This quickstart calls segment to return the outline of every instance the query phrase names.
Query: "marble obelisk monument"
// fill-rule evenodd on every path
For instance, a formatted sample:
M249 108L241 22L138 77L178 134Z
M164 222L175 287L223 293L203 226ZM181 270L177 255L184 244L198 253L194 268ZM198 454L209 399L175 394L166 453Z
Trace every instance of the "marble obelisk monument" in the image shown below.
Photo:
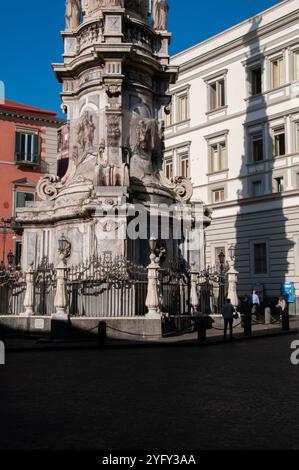
M133 243L127 240L128 215L119 213L117 218L109 216L111 208L127 204L141 203L148 210L159 204L173 204L176 199L181 202L189 200L192 194L192 181L179 178L168 182L162 173L163 143L163 116L170 100L167 91L170 83L175 81L178 68L170 65L168 49L171 35L167 30L168 3L164 0L71 0L66 0L66 29L62 33L64 44L63 64L53 64L54 72L62 86L62 107L69 119L70 137L69 166L66 175L61 179L54 175L46 175L38 184L39 201L19 211L17 217L24 228L23 245L23 266L26 270L31 263L36 264L45 257L51 262L56 263L58 259L58 240L63 235L71 244L69 263L74 264L81 260L106 251L127 256L137 263L148 263L148 253L142 247L140 240ZM170 239L168 251L174 257L174 245Z

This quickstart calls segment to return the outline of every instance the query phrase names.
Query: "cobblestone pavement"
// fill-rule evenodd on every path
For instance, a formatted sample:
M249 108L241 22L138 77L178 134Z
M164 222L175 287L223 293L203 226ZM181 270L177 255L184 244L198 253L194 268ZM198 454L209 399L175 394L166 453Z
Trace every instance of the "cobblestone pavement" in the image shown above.
M247 342L234 342L210 348L193 347L109 349L100 350L24 352L7 354L7 364L0 367L0 449L158 449L299 449L299 368L290 364L290 343L299 336L282 336L273 338Z

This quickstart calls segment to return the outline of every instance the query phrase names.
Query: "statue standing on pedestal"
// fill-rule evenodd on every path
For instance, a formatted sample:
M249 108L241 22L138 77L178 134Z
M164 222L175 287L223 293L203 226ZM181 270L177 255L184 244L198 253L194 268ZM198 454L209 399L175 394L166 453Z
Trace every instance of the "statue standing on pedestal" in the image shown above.
M65 14L66 26L66 30L69 31L76 29L79 26L80 22L81 11L80 0L66 0L66 10Z
M153 9L153 29L157 31L166 31L167 29L167 19L169 8L167 1L168 0L154 0Z

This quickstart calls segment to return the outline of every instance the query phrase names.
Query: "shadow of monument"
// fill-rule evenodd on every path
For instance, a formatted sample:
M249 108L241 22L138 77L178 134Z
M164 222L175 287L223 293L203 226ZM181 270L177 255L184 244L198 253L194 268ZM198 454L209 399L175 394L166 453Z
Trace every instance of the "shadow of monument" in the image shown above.
M246 116L244 122L244 144L239 177L242 186L237 195L239 207L235 225L236 235L235 267L239 273L239 295L250 295L255 288L262 303L274 305L280 294L281 285L288 279L289 264L288 255L293 246L287 235L287 227L288 220L283 208L283 200L281 192L286 188L278 187L279 181L275 179L275 155L273 137L269 127L269 119L271 115L268 110L267 96L264 92L263 86L266 61L259 39L259 28L262 18L256 16L252 21L250 29L243 39L243 45L249 49L246 62L250 79L250 97L248 98ZM261 78L255 76L253 71L261 69ZM261 80L261 90L258 84Z

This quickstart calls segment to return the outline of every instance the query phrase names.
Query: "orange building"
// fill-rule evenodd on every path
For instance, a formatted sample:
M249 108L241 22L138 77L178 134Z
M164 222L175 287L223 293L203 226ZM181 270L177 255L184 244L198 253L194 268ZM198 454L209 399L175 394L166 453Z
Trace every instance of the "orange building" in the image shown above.
M57 174L57 131L65 122L57 117L57 113L29 106L6 99L0 106L0 263L8 264L8 253L14 254L14 263L19 265L22 246L21 235L14 221L16 209L34 201L36 197L35 191L36 185L42 175L46 173Z

